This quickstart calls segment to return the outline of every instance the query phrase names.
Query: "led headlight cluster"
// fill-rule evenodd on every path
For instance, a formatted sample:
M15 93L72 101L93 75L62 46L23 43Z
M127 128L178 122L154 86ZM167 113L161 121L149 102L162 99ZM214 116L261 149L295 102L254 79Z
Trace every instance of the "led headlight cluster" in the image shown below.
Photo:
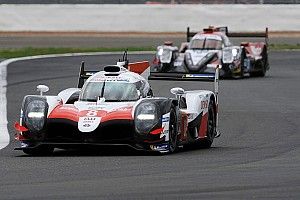
M28 103L27 107L25 111L25 122L30 131L39 131L43 129L45 123L46 107L46 102L39 100L33 100L32 102Z
M143 103L143 102L137 106L135 113L135 127L137 132L140 133L144 134L149 133L154 126L156 126L159 122L158 110L157 109L155 104L150 102L147 102Z
M224 49L223 52L223 62L226 63L231 63L236 59L237 59L239 54L239 50L237 49Z
M233 62L233 58L232 51L231 49L225 49L227 50L223 50L223 62L225 63L229 63Z

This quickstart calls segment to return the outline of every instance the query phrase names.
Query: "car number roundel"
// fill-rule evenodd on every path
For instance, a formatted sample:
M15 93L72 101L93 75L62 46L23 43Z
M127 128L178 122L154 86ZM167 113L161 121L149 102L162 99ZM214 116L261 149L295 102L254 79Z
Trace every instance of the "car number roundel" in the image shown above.
M85 116L83 116L79 117L78 126L79 131L84 132L91 132L95 130L99 125L101 121L101 117L97 117L98 113L96 110L88 110Z

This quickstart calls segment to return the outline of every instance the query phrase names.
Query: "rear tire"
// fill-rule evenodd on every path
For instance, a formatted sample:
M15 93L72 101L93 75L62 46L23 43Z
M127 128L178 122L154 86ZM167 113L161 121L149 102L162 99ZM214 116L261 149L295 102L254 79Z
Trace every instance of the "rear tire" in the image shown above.
M250 76L253 77L264 77L266 73L266 69L264 65L262 68L263 68L261 71L253 72L250 73Z
M266 73L268 66L268 60L266 47L265 47L262 53L262 61L261 59L260 64L262 68L260 71L256 72L254 72L250 73L250 76L257 77L264 77Z
M241 70L239 76L239 78L244 78L244 60L246 56L244 49L243 52L241 54L241 59L240 63L241 61L240 66Z
M30 149L23 149L23 152L28 155L35 156L47 156L52 155L52 154L54 150L54 148L53 147L45 146L42 146L38 147Z

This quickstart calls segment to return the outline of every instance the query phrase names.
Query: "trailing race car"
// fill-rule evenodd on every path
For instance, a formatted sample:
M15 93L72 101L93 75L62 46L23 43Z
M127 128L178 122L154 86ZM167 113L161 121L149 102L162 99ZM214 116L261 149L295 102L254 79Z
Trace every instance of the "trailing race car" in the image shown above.
M163 153L172 153L180 146L192 143L196 143L209 149L215 137L220 135L217 130L218 122L218 68L215 76L203 76L215 82L215 93L207 90L185 91L181 88L174 88L170 90L175 96L174 98L154 97L150 85L144 77L148 77L150 67L148 62L128 63L127 58L115 65L105 66L103 71L85 71L82 63L79 77L78 88L70 88L62 91L56 96L44 96L43 93L48 91L48 87L41 84L37 88L41 95L28 95L24 97L21 109L20 121L15 123L15 128L17 132L16 138L22 145L15 150L23 150L26 154L35 155L51 154L55 148L65 149L86 146L100 146L113 145L128 146L138 150L155 151Z
M154 65L150 75L149 79L181 79L185 80L192 79L197 79L199 73L206 73L210 74L215 72L216 66L220 67L220 76L225 77L242 78L245 74L249 74L252 76L264 76L269 67L267 47L268 47L268 29L262 33L241 33L228 32L228 27L209 27L198 33L190 32L188 27L187 29L187 42L182 43L180 50L170 42L165 42L164 45L157 47L157 52L153 63ZM242 42L240 46L235 46L231 44L229 37L264 37L266 42Z

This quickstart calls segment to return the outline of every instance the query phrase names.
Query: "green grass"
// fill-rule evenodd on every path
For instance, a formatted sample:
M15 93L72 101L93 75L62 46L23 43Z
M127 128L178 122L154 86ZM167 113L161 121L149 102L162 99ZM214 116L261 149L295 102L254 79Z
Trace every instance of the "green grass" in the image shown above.
M9 49L0 49L0 58L12 58L29 56L40 55L54 54L73 53L96 52L114 52L123 51L127 48L129 52L138 51L154 51L155 49L151 47L139 47L119 48L41 48L25 47L27 48Z
M114 52L123 51L127 48L104 48L106 47L100 48L41 48L25 47L27 48L7 49L0 49L0 58L6 58L4 59L12 58L29 56L40 55L54 54L73 53L96 52ZM291 45L289 44L269 44L269 49L273 50L300 49L300 44ZM155 48L151 47L130 47L126 49L130 52L137 51L155 51Z
M293 45L289 44L270 44L269 47L271 50L291 50L300 49L300 44L298 43Z

